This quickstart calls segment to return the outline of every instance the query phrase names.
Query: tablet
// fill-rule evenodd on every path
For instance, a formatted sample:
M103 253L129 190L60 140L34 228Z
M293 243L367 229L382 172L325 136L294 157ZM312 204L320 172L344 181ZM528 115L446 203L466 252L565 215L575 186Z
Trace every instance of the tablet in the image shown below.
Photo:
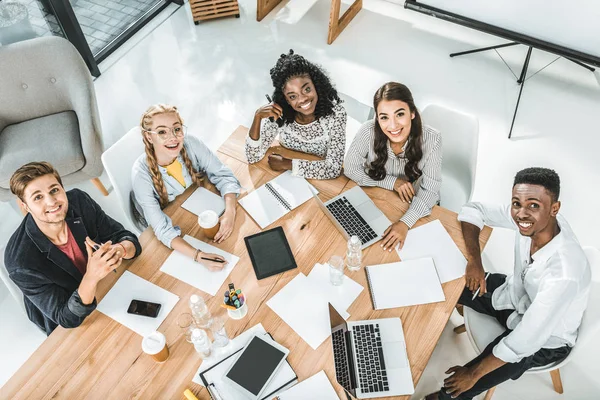
M223 378L224 381L232 385L253 400L259 399L263 391L276 372L285 360L289 352L289 350L276 342L265 337L255 335L226 372Z
M281 227L278 227L249 236L244 239L256 276L258 280L292 269L297 268L297 266L285 234Z

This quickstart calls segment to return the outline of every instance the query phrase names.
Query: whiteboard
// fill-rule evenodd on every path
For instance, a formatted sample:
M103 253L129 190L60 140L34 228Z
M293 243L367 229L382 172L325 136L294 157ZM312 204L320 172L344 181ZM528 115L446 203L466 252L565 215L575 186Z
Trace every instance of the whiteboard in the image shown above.
M485 23L551 43L588 54L600 58L600 0L458 0L417 0L418 4L427 5Z

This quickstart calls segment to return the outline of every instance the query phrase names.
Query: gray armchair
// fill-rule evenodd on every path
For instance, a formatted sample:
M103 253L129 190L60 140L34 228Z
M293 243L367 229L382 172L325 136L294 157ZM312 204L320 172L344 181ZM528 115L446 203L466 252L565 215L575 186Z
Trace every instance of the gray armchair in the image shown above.
M7 201L13 198L9 188L10 177L20 166L33 161L48 161L60 172L64 185L69 185L90 179L104 195L108 194L98 177L102 174L103 168L100 158L103 150L100 122L92 79L86 65L73 45L65 39L57 37L42 37L0 47L0 201Z

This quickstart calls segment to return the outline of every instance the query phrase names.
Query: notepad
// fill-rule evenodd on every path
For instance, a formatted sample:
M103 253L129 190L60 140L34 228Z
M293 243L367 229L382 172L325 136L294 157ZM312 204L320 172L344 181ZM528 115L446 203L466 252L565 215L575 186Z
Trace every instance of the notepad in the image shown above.
M202 265L195 262L190 258L177 251L173 251L161 266L160 271L172 276L213 296L215 295L228 276L239 261L238 257L186 234L183 239L193 247L199 249L203 252L217 254L226 259L228 263L221 271L210 271Z
M283 392L275 398L278 400L304 400L308 399L331 400L340 400L324 371L323 370L308 378L289 389Z
M211 210L215 212L220 216L225 211L225 203L222 197L202 187L199 187L190 195L182 205L183 208L198 216L204 211Z
M287 171L250 193L238 202L258 225L263 229L288 213L301 205L313 197L311 187L316 192L318 191L303 178L293 176L290 171Z
M157 330L179 300L178 296L126 270L123 274L97 306L97 310L139 334L144 337ZM128 307L132 299L147 301L161 304L162 306L157 317L153 318L127 313Z
M433 258L436 269L440 278L441 283L445 283L463 276L465 272L467 261L439 220L435 220L421 226L409 230L404 245L402 249L397 252L402 261L412 260L427 257Z
M427 257L422 259L370 266L366 267L367 278L372 298L374 309L379 310L423 304L445 301L445 296L432 259Z

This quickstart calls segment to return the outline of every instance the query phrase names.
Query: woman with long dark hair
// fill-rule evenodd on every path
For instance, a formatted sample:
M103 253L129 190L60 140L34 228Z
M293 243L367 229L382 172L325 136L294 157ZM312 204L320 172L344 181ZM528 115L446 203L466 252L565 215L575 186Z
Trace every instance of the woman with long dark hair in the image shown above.
M402 247L409 229L421 218L430 214L432 208L439 200L439 192L441 184L442 142L440 133L432 128L422 125L421 117L415 105L411 92L405 85L394 82L388 82L378 89L374 96L375 119L365 122L355 137L345 158L344 174L361 186L377 186L397 192L402 202L410 203L408 210L399 221L392 224L386 231L381 243L382 249L391 251L397 244Z
M269 165L275 171L291 170L293 175L311 179L332 179L340 176L344 158L347 116L337 92L324 71L316 65L290 50L289 54L282 54L270 74L274 88L272 102L259 108L255 114L246 143L245 150L247 158L250 163L258 162L264 157L273 141L278 135L280 145L290 149L319 156L323 160L311 161L300 159L289 159L273 153L269 155Z

